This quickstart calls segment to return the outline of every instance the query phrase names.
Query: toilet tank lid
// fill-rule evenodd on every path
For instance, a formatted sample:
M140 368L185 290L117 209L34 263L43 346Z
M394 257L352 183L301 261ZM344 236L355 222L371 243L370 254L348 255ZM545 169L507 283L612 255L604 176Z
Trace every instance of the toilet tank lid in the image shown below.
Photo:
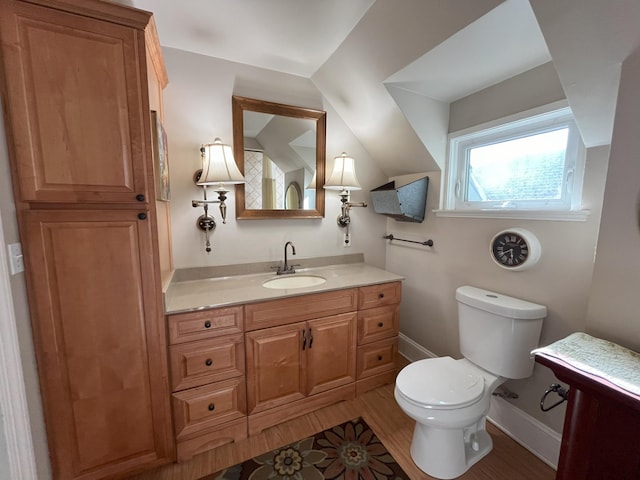
M456 291L456 300L461 303L495 314L508 318L521 319L542 319L546 317L547 311L545 306L486 290L470 286L461 286Z

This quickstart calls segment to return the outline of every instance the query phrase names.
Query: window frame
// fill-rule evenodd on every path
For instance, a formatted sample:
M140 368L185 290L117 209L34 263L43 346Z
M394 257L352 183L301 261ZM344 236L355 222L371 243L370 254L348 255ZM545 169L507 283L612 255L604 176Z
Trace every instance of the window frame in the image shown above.
M490 216L516 218L537 218L566 219L583 219L589 213L581 210L582 188L584 178L585 150L571 111L564 101L561 106L556 103L550 105L449 134L446 170L443 185L442 209L436 213L453 216ZM569 128L562 187L561 200L531 200L503 202L495 201L465 201L463 186L467 185L469 166L469 152L471 148L498 143L556 130L565 127ZM570 218L576 214L577 218Z

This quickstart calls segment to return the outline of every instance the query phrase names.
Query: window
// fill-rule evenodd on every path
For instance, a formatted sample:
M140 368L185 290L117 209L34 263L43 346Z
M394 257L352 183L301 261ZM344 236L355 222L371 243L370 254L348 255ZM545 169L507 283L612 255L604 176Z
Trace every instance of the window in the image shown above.
M450 135L448 172L446 186L445 209L463 211L566 211L579 209L584 166L584 152L578 131L569 107L494 126Z

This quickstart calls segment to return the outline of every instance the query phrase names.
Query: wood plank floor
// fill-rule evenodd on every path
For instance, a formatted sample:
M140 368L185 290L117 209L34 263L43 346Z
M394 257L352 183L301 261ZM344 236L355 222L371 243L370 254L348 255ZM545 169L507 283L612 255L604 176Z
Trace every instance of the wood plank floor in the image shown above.
M340 403L291 420L266 430L261 434L234 444L229 444L196 456L190 461L169 465L134 476L129 480L194 480L245 460L357 417L363 417L412 480L431 478L418 469L411 460L410 449L414 422L399 409L393 396L393 385L387 385L366 393L354 400ZM488 422L488 430L493 439L494 447L492 452L459 478L463 480L554 480L555 471L494 426Z

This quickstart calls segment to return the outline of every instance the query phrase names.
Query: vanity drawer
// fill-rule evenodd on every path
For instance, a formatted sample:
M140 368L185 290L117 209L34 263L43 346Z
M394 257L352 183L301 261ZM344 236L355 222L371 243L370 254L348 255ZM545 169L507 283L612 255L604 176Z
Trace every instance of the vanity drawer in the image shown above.
M357 347L357 379L359 379L395 369L398 349L398 337L391 338L362 346Z
M235 307L211 309L195 312L171 315L168 316L169 344L175 344L215 337L216 336L238 333L243 331L243 306L237 306Z
M218 338L193 342L186 344L173 345L169 347L172 391L177 391L245 374L244 334L237 334Z
M349 312L357 309L358 290L354 288L292 297L282 299L250 304L245 305L245 325L247 331L282 325Z
M177 440L191 437L213 426L220 425L226 422L246 417L246 390L244 376L172 394L172 402L176 435Z
M380 284L362 287L358 288L358 309L361 310L399 303L401 300L401 282L389 282L391 283Z
M397 336L399 329L399 305L389 305L380 307L364 310L358 312L358 345L366 344L387 338Z

